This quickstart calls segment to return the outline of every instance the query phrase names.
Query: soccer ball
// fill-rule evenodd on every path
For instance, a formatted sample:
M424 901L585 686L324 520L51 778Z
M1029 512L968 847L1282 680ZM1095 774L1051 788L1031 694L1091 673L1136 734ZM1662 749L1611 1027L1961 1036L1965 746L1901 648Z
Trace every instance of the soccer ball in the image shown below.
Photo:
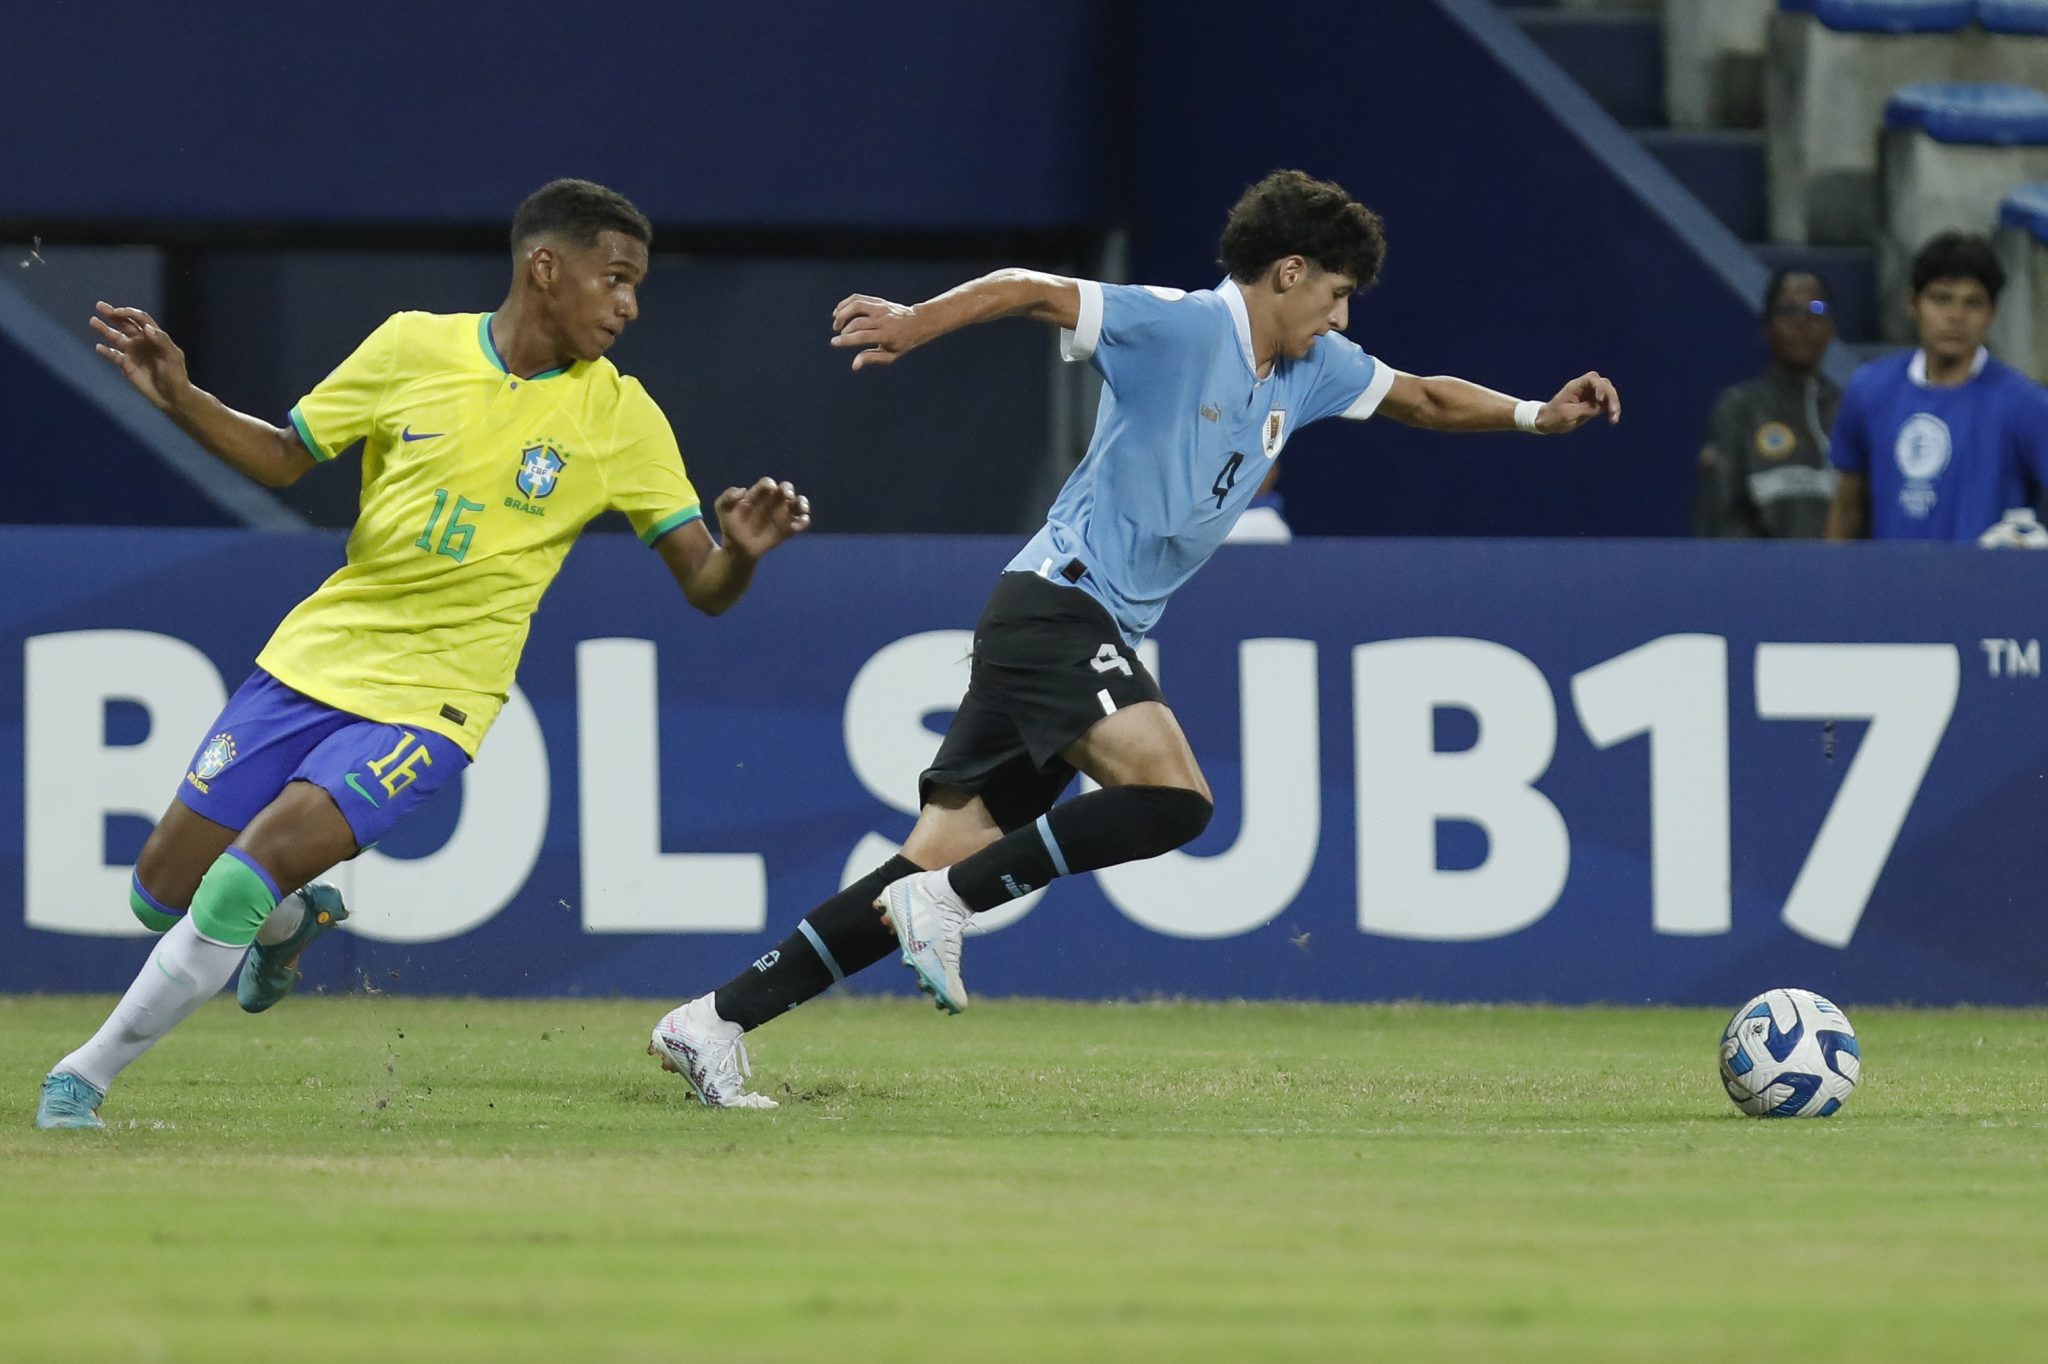
M1774 989L1756 997L1737 1011L1724 1030L1720 1051L1720 1074L1728 1094L1743 1112L1756 1117L1826 1117L1839 1110L1860 1080L1860 1052L1853 1027L1842 1012L1829 1000L1803 989Z

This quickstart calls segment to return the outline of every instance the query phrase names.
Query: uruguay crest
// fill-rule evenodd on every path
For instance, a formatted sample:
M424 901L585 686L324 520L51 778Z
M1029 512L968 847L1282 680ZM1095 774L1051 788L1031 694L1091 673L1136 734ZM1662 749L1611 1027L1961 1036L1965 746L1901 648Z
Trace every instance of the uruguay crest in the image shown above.
M209 780L218 775L237 756L237 749L231 734L224 732L214 735L202 751L194 769L194 775L203 780Z
M1274 409L1268 413L1261 430L1263 454L1269 459L1276 458L1284 442L1286 411L1282 409Z
M542 499L551 494L565 465L565 459L552 447L545 445L534 445L522 450L520 468L515 480L517 488L529 499Z

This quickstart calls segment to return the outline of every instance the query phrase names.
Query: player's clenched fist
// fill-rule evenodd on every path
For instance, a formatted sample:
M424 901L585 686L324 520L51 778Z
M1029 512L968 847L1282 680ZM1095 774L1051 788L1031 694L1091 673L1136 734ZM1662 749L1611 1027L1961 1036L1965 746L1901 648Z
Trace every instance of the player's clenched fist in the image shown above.
M1620 397L1612 382L1598 372L1590 371L1565 385L1539 412L1536 423L1537 430L1543 434L1562 434L1575 430L1586 422L1604 413L1611 424L1619 422L1621 415Z
M855 295L842 300L835 308L833 318L834 336L830 344L839 348L858 348L852 367L856 370L872 364L887 364L925 339L920 333L916 309L873 296Z
M719 526L728 544L753 558L759 556L809 527L811 519L809 499L797 493L791 483L763 477L749 488L728 487L715 502Z

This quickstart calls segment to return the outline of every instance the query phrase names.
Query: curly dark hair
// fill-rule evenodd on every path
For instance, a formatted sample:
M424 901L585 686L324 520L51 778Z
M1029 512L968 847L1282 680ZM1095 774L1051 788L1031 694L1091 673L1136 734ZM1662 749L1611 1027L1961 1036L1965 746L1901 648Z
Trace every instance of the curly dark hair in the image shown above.
M1241 285L1258 279L1275 261L1298 254L1321 270L1351 276L1362 290L1374 282L1386 256L1382 220L1335 183L1317 180L1299 170L1276 170L1246 190L1230 213L1219 247L1219 261Z
M564 178L551 181L527 197L518 208L511 228L511 243L516 258L535 237L558 233L584 246L595 245L601 232L612 229L651 245L652 228L648 219L623 195L587 180Z
M2006 273L1991 242L1986 238L1952 230L1944 232L1927 242L1914 257L1911 268L1911 290L1917 295L1938 279L1974 279L1984 287L1994 305L2006 282Z

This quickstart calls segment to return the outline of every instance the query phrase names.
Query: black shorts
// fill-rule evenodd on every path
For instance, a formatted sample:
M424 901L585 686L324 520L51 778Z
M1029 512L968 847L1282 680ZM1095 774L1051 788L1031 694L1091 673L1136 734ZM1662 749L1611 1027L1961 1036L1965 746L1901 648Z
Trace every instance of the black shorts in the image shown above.
M920 777L920 802L927 803L935 787L954 787L980 796L999 826L1007 831L1031 822L1051 807L1076 773L1059 755L1103 717L1136 703L1163 700L1159 687L1134 650L1127 645L1106 609L1082 589L1055 585L1030 572L1003 573L976 627L969 686L932 764Z

